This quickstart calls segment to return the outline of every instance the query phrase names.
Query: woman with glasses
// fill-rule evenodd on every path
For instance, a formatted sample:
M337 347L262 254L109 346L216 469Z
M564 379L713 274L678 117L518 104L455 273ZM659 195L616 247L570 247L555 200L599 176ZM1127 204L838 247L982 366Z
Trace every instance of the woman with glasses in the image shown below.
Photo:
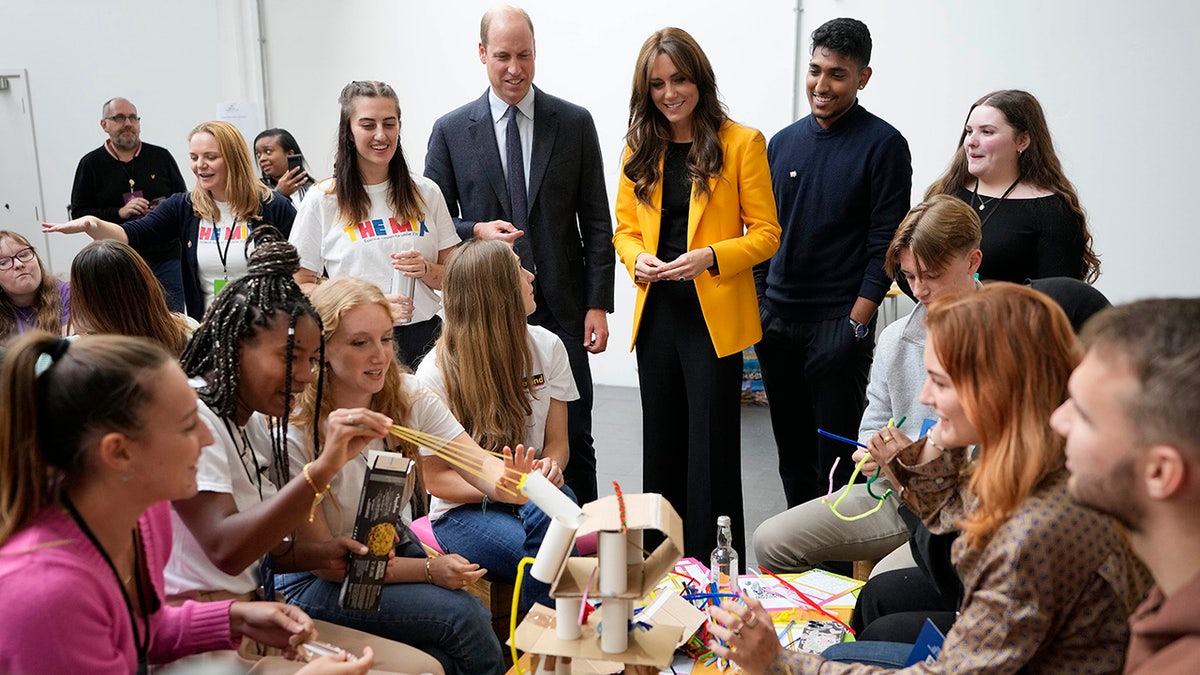
M47 273L36 251L25 237L15 232L0 229L0 343L7 342L14 336L35 328L61 335L68 322L70 291L68 284Z

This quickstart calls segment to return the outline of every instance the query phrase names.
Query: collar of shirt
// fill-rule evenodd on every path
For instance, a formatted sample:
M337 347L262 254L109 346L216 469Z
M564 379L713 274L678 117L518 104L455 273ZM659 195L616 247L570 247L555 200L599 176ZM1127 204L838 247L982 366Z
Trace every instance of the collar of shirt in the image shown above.
M531 161L533 137L535 89L531 86L526 96L516 104L522 115L518 116L517 123L521 133L521 142L524 174L527 185L530 179ZM488 97L499 154L503 170L507 173L507 121L506 116L509 105L500 99L493 90L489 88Z
M105 139L104 146L107 152L115 159L122 161L116 152L112 144L111 139ZM140 155L140 152L142 148L142 143L139 141L138 145L134 152L133 157L135 158Z

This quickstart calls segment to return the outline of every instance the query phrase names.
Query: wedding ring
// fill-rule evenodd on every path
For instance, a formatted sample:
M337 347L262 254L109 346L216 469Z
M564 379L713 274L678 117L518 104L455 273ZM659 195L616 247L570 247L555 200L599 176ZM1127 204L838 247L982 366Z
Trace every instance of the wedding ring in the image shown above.
M680 282L684 282L686 281L686 277L684 275L680 275L678 278L679 283Z
M355 415L352 414L347 417L347 423L352 426L355 425L355 419L356 421Z
M883 436L881 440L886 444L886 443L890 443L893 439L892 435L888 434L888 435L884 437Z

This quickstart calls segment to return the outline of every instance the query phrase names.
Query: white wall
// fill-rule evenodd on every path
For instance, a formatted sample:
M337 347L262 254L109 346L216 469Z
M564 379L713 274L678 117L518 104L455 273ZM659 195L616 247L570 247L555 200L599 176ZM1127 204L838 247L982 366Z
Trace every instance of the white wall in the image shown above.
M1200 174L1192 166L1200 145L1192 114L1200 102L1191 68L1200 60L1200 5L1169 0L1144 0L1135 5L1117 0L1011 0L1003 4L945 0L806 0L801 15L802 47L815 26L835 16L856 16L869 23L875 40L874 77L861 98L865 106L896 125L909 139L914 159L914 199L940 173L951 155L969 103L992 88L1027 88L1043 101L1067 174L1080 190L1105 265L1098 287L1116 301L1163 294L1200 295L1200 276L1190 270L1190 253L1200 247L1200 230L1189 222L1188 195ZM246 44L255 35L253 0L208 0L181 4L138 0L104 3L81 0L8 3L0 30L0 66L29 68L46 206L51 217L63 217L78 157L100 144L99 105L113 95L129 96L140 108L145 139L173 150L187 176L185 134L197 122L213 117L214 103L256 93L258 66ZM422 169L427 135L436 117L482 94L487 80L476 54L478 19L489 2L396 2L392 0L263 0L271 116L267 123L294 131L317 174L328 174L337 117L336 95L352 79L385 79L399 91L404 112L402 139L411 166ZM642 42L654 29L673 24L691 31L711 58L732 117L772 135L792 120L796 13L792 3L778 0L677 2L617 0L588 4L531 0L524 5L533 17L538 34L538 85L592 110L601 139L613 200L634 55ZM627 354L632 293L625 271L617 269L617 312L609 318L613 336L608 353L592 360L597 382L634 385L633 359ZM230 54L242 54L243 62L228 64Z
M76 166L81 156L100 146L106 137L99 125L102 103L116 96L127 97L138 106L144 140L167 148L175 155L189 184L193 179L187 169L186 134L197 122L211 118L220 90L217 65L220 46L215 5L212 0L180 4L146 0L121 0L117 3L102 3L91 0L39 0L35 2L4 2L0 31L0 65L28 69L47 219L65 220ZM56 256L56 273L66 274L72 254L91 240L82 235L62 239L69 254ZM23 232L40 232L39 224L30 222Z

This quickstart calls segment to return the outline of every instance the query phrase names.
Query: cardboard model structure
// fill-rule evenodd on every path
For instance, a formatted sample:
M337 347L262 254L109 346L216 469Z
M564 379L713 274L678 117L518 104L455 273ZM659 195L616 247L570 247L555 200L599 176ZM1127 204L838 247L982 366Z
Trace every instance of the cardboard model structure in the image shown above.
M555 670L539 669L538 673L610 672L621 668L616 664L669 666L675 648L704 622L704 615L679 596L655 604L638 618L651 628L631 624L635 604L648 594L681 557L683 544L681 519L666 499L657 494L624 495L624 515L619 497L610 496L579 507L539 474L530 474L521 487L522 491L553 520L530 572L538 580L551 584L550 594L557 604L554 610L538 605L531 609L515 633L516 648L535 655L571 658L570 664L557 657ZM569 557L575 537L598 532L598 556L593 558ZM642 531L655 528L665 536L663 543L643 559ZM580 625L581 606L585 599L601 601L601 608ZM611 663L579 664L576 659Z

